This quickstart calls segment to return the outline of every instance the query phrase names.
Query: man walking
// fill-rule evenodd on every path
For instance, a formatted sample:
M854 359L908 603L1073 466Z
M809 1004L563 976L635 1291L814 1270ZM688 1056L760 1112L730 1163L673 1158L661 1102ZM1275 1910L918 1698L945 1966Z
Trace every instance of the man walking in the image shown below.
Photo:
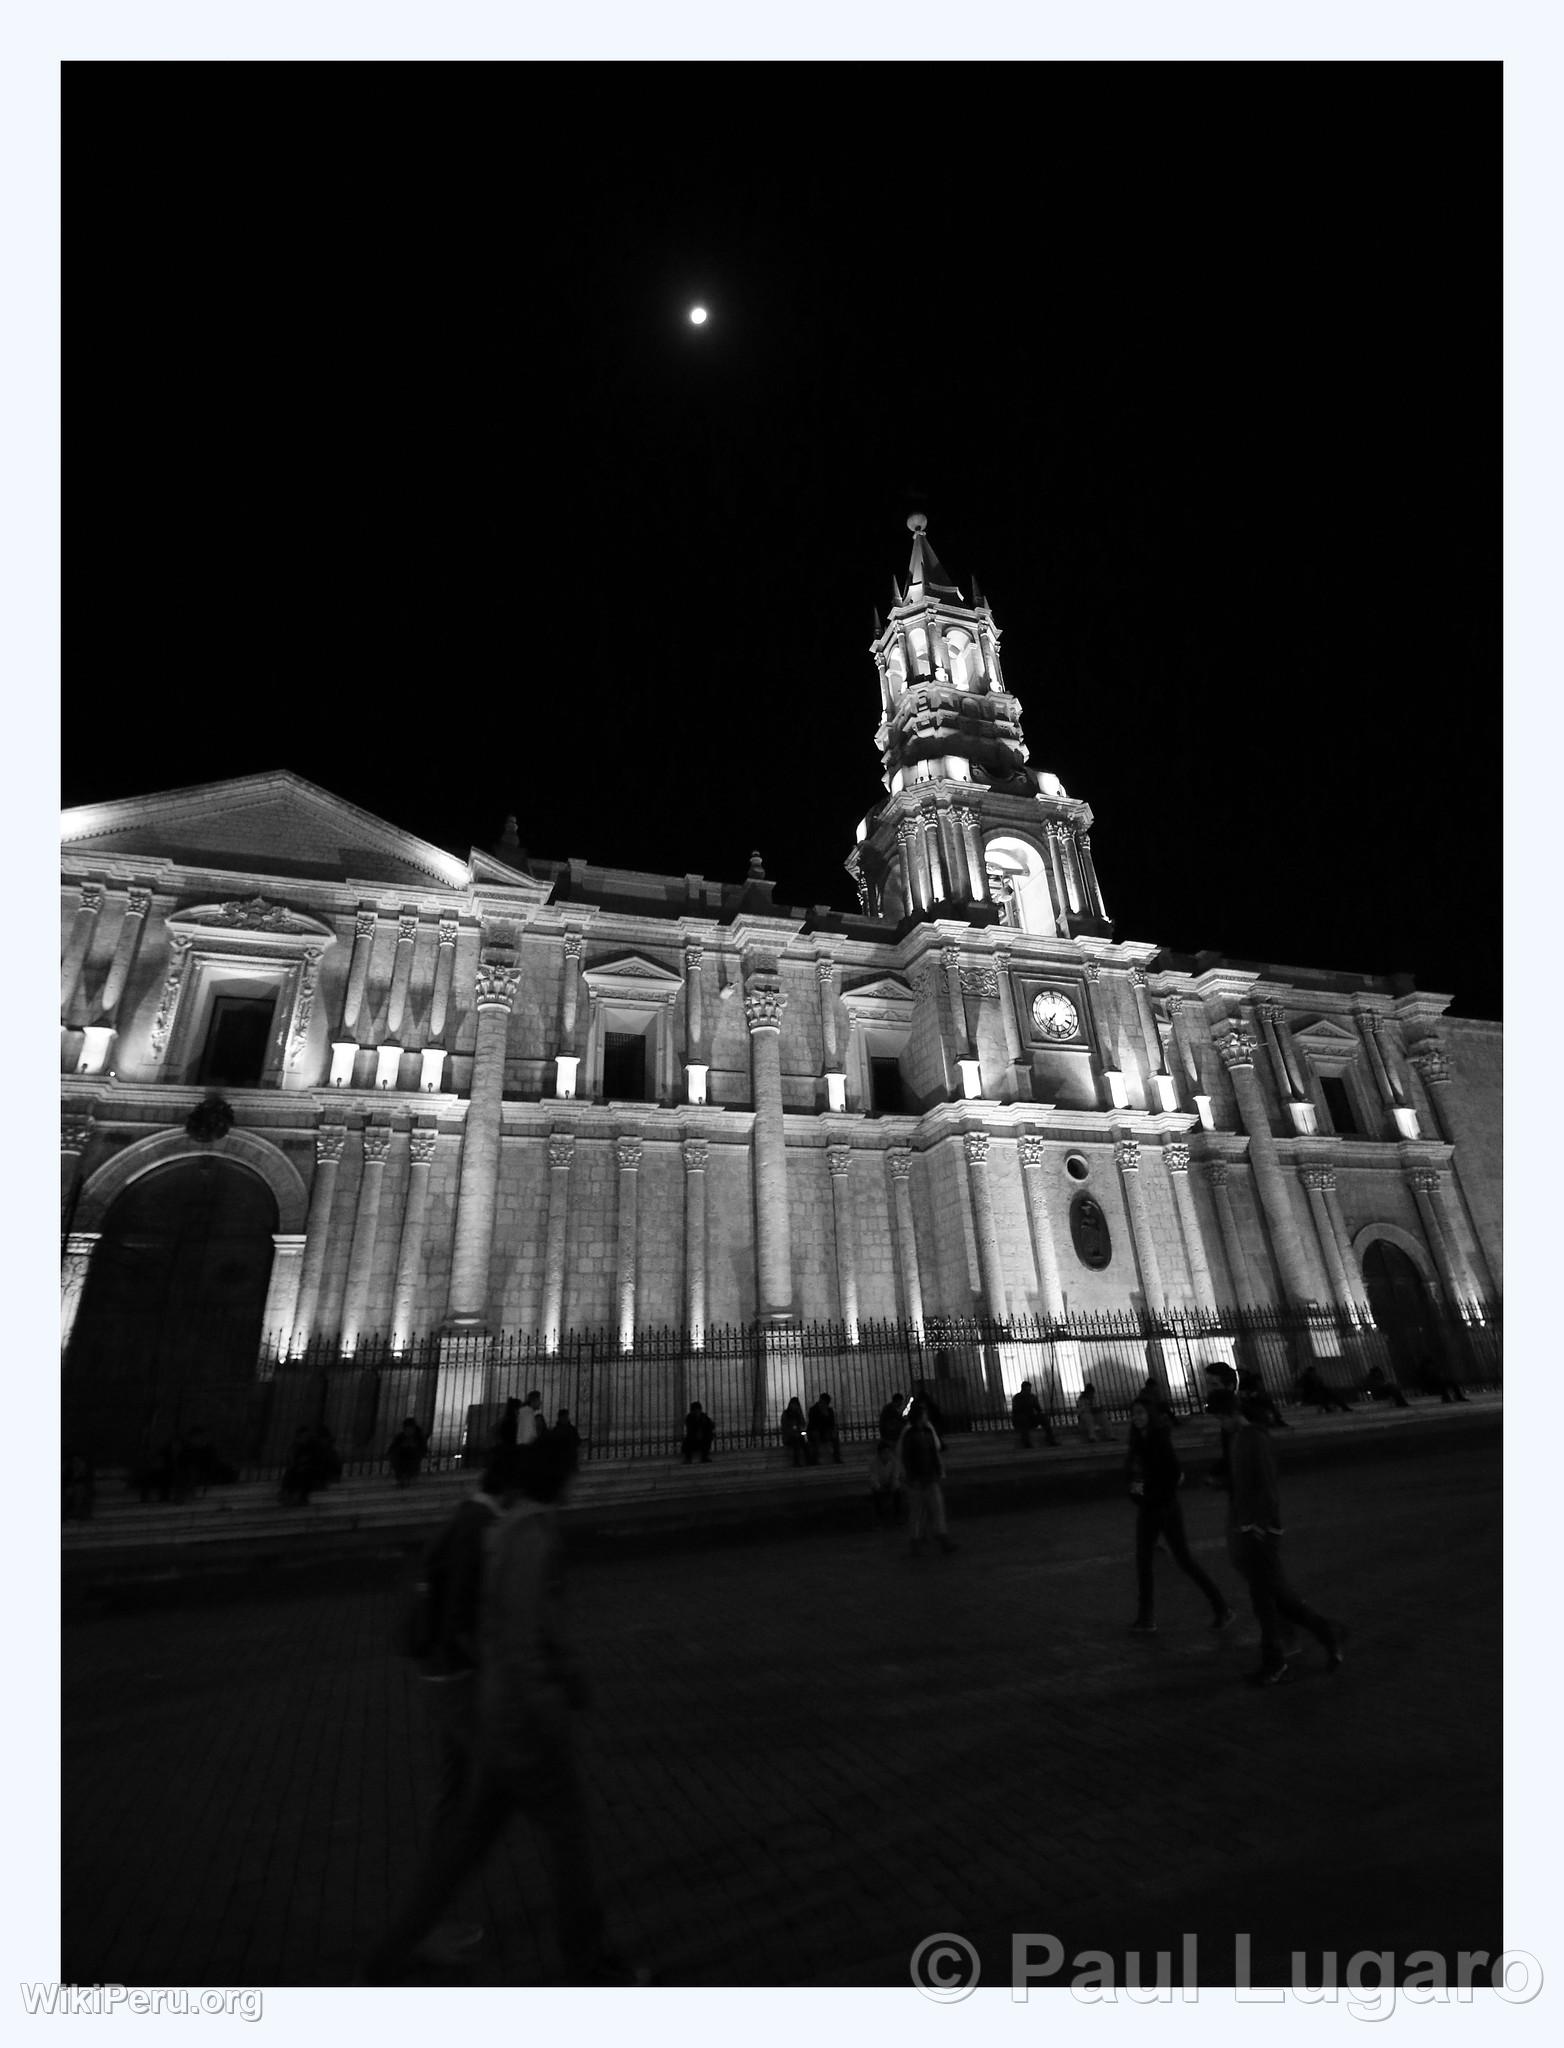
M1248 1583L1253 1609L1261 1631L1261 1663L1247 1681L1258 1686L1273 1686L1288 1680L1291 1670L1282 1646L1281 1624L1284 1619L1312 1634L1325 1650L1328 1670L1335 1671L1343 1661L1344 1629L1307 1606L1292 1589L1284 1574L1280 1553L1282 1530L1275 1454L1252 1406L1238 1399L1236 1375L1230 1366L1208 1366L1205 1370L1215 1389L1208 1406L1220 1418L1226 1451L1229 1492L1229 1545L1234 1562Z
M909 1548L914 1555L921 1551L923 1537L931 1528L944 1553L956 1548L948 1535L941 1481L944 1475L942 1442L930 1421L925 1400L921 1395L913 1397L906 1424L898 1441L897 1456L910 1515Z
M1136 1557L1138 1604L1132 1632L1147 1634L1155 1632L1154 1554L1159 1540L1164 1541L1176 1565L1208 1600L1214 1629L1223 1630L1234 1620L1233 1611L1217 1586L1190 1554L1178 1494L1184 1478L1172 1441L1171 1418L1163 1407L1138 1399L1132 1407L1127 1469L1129 1492L1137 1504Z

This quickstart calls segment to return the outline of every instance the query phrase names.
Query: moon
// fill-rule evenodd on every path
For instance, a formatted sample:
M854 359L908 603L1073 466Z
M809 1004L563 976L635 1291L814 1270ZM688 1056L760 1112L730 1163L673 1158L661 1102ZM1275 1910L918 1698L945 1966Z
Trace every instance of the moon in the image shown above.
M697 326L704 324L708 318L707 309L701 305L696 305L690 309L688 317L691 323Z

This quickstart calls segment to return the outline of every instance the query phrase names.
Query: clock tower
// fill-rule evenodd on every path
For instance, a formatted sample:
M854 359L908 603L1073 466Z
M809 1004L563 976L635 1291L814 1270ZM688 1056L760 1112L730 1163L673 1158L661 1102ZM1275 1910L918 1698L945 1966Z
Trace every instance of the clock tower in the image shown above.
M886 794L859 824L856 846L846 861L866 913L896 927L933 918L1007 924L1044 936L1112 935L1091 856L1089 805L1069 797L1056 776L1033 769L1021 729L1022 705L1007 683L1000 657L1000 630L974 579L970 604L934 551L923 513L908 519L913 541L905 588L893 579L893 605L883 625L877 612L871 649L879 680L881 719L875 737Z

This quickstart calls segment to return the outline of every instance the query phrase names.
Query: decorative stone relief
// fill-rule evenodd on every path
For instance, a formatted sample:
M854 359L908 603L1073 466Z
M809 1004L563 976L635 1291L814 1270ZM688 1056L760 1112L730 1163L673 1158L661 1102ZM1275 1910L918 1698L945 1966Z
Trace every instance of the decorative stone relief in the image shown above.
M997 973L991 969L970 968L960 971L960 986L962 994L975 997L997 999L999 995L999 982Z
M344 1126L334 1125L320 1128L316 1133L316 1158L319 1165L340 1163L345 1148L346 1131Z
M616 1146L618 1165L621 1171L637 1171L642 1163L643 1149L643 1141L637 1138L622 1137L617 1140Z
M1034 1135L1023 1135L1018 1142L1022 1168L1040 1168L1045 1162L1045 1143L1042 1138Z
M1221 1160L1210 1160L1205 1163L1205 1173L1208 1183L1214 1188L1219 1189L1227 1187L1229 1175L1229 1163Z
M893 1180L903 1183L909 1182L912 1174L913 1158L909 1151L890 1151L887 1155L888 1168Z
M1163 1149L1164 1162L1168 1171L1174 1174L1187 1174L1190 1167L1190 1148L1186 1142L1173 1141L1166 1144Z
M174 932L170 937L171 955L157 1011L149 1037L149 1049L153 1059L160 1059L165 1051L171 1030L183 979L189 961L193 940L189 935Z
M375 935L378 923L378 913L373 910L359 910L355 917L355 938L359 940L372 939Z
M685 1139L683 1146L683 1154L686 1171L690 1173L703 1172L707 1169L709 1154L709 1142L703 1139Z
M494 1007L509 1010L519 986L520 970L513 964L490 959L480 961L475 981L475 1003L478 1008Z
M435 1157L437 1142L437 1134L434 1130L420 1129L410 1133L410 1152L411 1160L414 1165L430 1164Z
M92 1114L65 1114L61 1120L60 1148L62 1152L80 1153L86 1149L91 1137L93 1122Z
M853 1155L851 1147L832 1147L827 1149L826 1155L829 1173L834 1177L845 1177L850 1171Z
M780 1030L782 1015L788 999L779 987L752 982L745 988L744 1007L749 1030L753 1033L764 1030Z
M974 1166L986 1166L989 1156L990 1138L986 1132L969 1132L963 1137L967 1161Z
M1409 1055L1409 1063L1426 1084L1440 1084L1448 1082L1452 1078L1453 1064L1447 1052L1437 1044L1425 1043Z
M437 942L440 947L454 947L457 942L459 925L455 918L443 917L439 920Z
M1414 1192L1430 1195L1436 1194L1442 1185L1443 1176L1437 1171L1430 1169L1418 1169L1408 1174L1408 1184Z
M1215 1046L1226 1067L1230 1070L1253 1066L1257 1042L1235 1023L1225 1032L1213 1039Z
M1122 1139L1115 1143L1114 1153L1115 1163L1121 1173L1138 1172L1141 1162L1141 1147L1139 1141L1132 1139Z
M307 948L302 962L286 1063L291 1067L296 1065L304 1052L307 1043L323 949L318 947Z
M548 1138L548 1154L550 1167L568 1169L572 1163L575 1144L574 1136L569 1134L555 1134Z
M1304 1186L1308 1189L1324 1192L1334 1191L1337 1184L1334 1170L1324 1166L1311 1165L1300 1168L1300 1177Z
M363 1136L363 1153L365 1165L384 1164L389 1155L393 1135L390 1127L374 1126L365 1129Z

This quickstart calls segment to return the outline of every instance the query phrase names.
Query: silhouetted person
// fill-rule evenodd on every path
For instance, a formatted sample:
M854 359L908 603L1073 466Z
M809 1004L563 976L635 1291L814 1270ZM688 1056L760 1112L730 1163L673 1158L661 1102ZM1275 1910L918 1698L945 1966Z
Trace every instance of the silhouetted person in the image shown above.
M808 1433L813 1462L818 1460L823 1450L829 1448L834 1463L842 1463L836 1415L830 1394L823 1391L810 1409L807 1420Z
M932 1530L942 1549L949 1552L955 1547L948 1534L942 1483L944 1475L943 1444L930 1420L927 1403L921 1395L915 1397L896 1449L910 1516L909 1547L914 1554L920 1552L924 1535Z
M715 1434L714 1419L703 1410L701 1402L692 1401L686 1417L682 1449L683 1462L689 1464L697 1455L701 1463L709 1463Z
M894 1448L905 1421L905 1402L899 1390L893 1393L880 1412L878 1423L879 1442Z
M475 1635L476 1660L467 1760L454 1812L433 1838L409 1895L363 1968L368 1982L394 1982L406 1975L414 1953L439 1916L512 1820L523 1814L538 1831L553 1874L559 1947L566 1983L628 1983L633 1975L607 1947L571 1724L572 1710L585 1705L587 1688L565 1645L558 1529L553 1506L571 1479L564 1447L549 1436L530 1446L497 1454L485 1482L500 1511L485 1531Z
M497 1448L514 1450L518 1445L519 1419L523 1404L520 1397L511 1396L506 1399L503 1411L495 1429L494 1441Z
M1286 1620L1314 1635L1326 1652L1328 1668L1333 1671L1342 1663L1344 1629L1307 1606L1295 1593L1284 1576L1280 1550L1282 1530L1275 1454L1264 1428L1257 1425L1254 1410L1237 1396L1236 1375L1227 1367L1207 1367L1207 1374L1217 1383L1209 1407L1219 1416L1229 1451L1229 1545L1234 1562L1248 1583L1253 1608L1261 1631L1261 1661L1248 1682L1269 1687L1286 1680L1291 1673L1282 1644L1281 1623Z
M905 1505L895 1445L880 1438L871 1452L868 1468L868 1477L871 1505L877 1524L893 1524L901 1518Z
M320 1484L334 1483L342 1477L343 1461L336 1447L332 1431L322 1422L314 1431L314 1443Z
M1266 1427L1287 1429L1290 1425L1284 1419L1272 1394L1266 1386L1260 1373L1255 1368L1240 1368L1238 1374L1238 1390L1241 1398L1247 1401L1263 1420Z
M790 1452L793 1465L798 1468L807 1461L813 1463L813 1454L808 1441L807 1421L799 1397L795 1395L788 1402L783 1413L781 1427L784 1448Z
M1077 1417L1083 1441L1107 1440L1107 1432L1102 1422L1101 1411L1093 1382L1086 1382L1075 1402Z
M280 1498L284 1503L307 1504L311 1494L323 1484L318 1443L314 1432L305 1424L297 1429L285 1466L280 1487Z
M1311 1363L1300 1375L1297 1384L1300 1399L1321 1412L1328 1413L1334 1410L1351 1413L1352 1405L1339 1390L1330 1386L1322 1377L1317 1367Z
M570 1470L574 1472L579 1468L581 1437L570 1418L568 1407L561 1407L558 1411L556 1421L549 1433L552 1438L557 1438L562 1448L562 1455L568 1458Z
M1408 1408L1410 1404L1402 1390L1394 1381L1388 1378L1381 1366L1375 1365L1368 1374L1366 1390L1373 1402L1388 1401L1399 1408Z
M1139 1634L1156 1632L1154 1560L1158 1540L1164 1541L1174 1562L1206 1598L1212 1610L1213 1626L1222 1630L1233 1620L1233 1611L1215 1583L1190 1554L1178 1496L1184 1477L1172 1440L1171 1418L1165 1410L1138 1400L1132 1405L1126 1471L1128 1490L1137 1507L1136 1537L1137 1613L1131 1629Z
M1042 1406L1029 1380L1024 1380L1011 1401L1011 1422L1023 1449L1032 1449L1032 1433L1040 1428L1043 1432L1051 1447L1054 1442L1053 1434Z
M426 1441L423 1432L414 1416L410 1415L405 1418L387 1448L386 1456L398 1486L405 1488L418 1476L425 1453Z

